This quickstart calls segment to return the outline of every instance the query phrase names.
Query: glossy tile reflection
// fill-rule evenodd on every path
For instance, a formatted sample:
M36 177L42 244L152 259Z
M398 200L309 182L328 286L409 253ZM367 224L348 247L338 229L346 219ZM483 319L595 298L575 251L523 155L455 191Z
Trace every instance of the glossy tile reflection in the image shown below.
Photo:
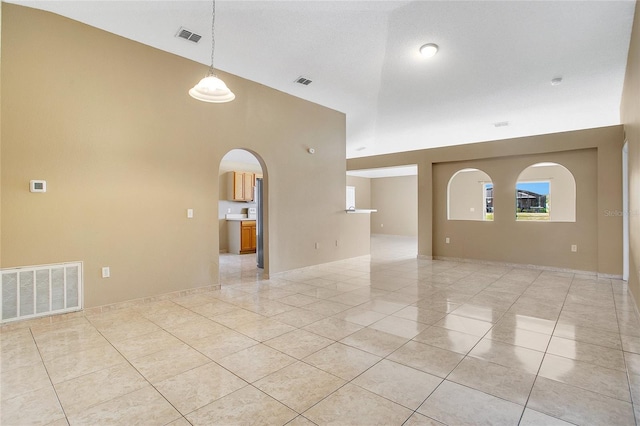
M104 311L11 325L0 328L0 424L4 425L161 424L177 426L219 424L320 425L478 425L632 425L640 414L640 321L624 282L571 273L416 258L416 242L413 238L373 236L372 255L283 273L266 281L256 269L254 256L220 255L222 289L164 298L146 303L129 303Z

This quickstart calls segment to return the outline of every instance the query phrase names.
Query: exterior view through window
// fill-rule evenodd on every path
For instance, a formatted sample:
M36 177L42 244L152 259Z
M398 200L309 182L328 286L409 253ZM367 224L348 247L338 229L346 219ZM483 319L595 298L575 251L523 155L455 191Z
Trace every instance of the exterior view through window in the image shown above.
M523 170L518 178L515 188L515 215L517 221L576 222L576 188L574 176L569 170L560 164L544 162L532 165Z

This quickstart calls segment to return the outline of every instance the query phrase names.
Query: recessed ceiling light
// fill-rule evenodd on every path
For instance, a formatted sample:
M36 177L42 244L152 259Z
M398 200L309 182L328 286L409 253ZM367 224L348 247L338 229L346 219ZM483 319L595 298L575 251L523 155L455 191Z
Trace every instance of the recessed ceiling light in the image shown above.
M562 77L556 77L551 80L551 85L554 86L560 85L562 83L563 79Z
M438 45L433 43L429 43L420 47L420 52L423 57L428 58L435 56L439 49Z

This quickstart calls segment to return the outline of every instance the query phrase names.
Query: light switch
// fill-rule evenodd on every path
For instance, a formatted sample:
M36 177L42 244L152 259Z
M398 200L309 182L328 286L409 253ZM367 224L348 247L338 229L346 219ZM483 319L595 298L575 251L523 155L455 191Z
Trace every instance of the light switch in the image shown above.
M102 267L102 278L109 278L110 276L110 267Z
M192 218L194 217L194 213L193 209L187 209L187 218Z

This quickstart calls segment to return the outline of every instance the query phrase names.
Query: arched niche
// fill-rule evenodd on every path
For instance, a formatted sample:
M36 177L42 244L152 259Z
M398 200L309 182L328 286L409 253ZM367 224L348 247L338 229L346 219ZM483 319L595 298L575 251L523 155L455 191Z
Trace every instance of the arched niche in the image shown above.
M447 216L448 220L461 220L492 221L494 216L493 199L493 185L492 180L488 174L481 170L473 168L466 168L458 171L453 175L449 181L447 191Z
M576 222L576 187L574 175L565 167L557 163L544 162L534 164L523 170L517 179L515 191L515 199L516 221L553 222Z

